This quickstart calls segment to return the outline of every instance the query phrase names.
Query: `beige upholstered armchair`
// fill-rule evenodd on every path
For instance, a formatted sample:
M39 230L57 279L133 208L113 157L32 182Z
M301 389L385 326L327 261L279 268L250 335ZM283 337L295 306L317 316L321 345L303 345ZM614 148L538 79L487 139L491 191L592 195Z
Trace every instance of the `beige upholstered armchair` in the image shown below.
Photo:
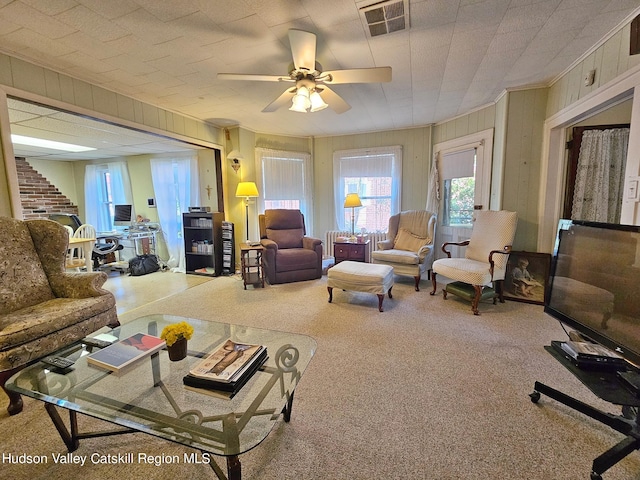
M494 304L497 296L503 304L504 281L508 257L517 227L517 212L504 211L477 211L474 216L474 223L470 239L463 242L448 242L443 244L442 251L447 254L447 258L439 259L433 262L433 269L432 280L433 287L432 296L436 291L436 275L440 274L455 281L446 285L443 294L445 300L448 293L452 293L471 301L473 314L479 315L478 306L480 300L491 298ZM465 253L465 258L451 258L451 253L445 248L449 245L466 246Z
M415 290L419 292L419 284L422 274L426 271L430 271L434 256L434 242L437 216L432 212L420 210L402 211L390 217L388 231L386 240L378 242L378 250L372 252L373 263L389 265L393 267L395 275L409 275L415 278Z
M270 284L277 284L301 281L322 278L322 240L306 236L304 217L300 210L288 209L267 209L264 214L259 214L259 219L261 243L264 248L263 260L266 276Z
M68 273L64 270L69 236L63 225L50 220L32 220L22 221L0 216L0 321L0 384L3 388L9 377L29 364L83 338L106 325L119 326L113 294L101 288L108 276L102 272ZM8 410L11 415L23 410L20 395L5 390L10 400Z

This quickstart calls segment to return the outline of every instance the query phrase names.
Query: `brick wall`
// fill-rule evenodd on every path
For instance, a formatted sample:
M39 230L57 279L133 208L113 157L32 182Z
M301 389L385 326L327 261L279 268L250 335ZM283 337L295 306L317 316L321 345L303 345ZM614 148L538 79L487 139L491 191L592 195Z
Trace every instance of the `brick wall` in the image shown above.
M78 208L53 185L48 180L29 165L25 158L16 157L16 163L21 202L23 213L23 219L38 218L47 218L50 213L67 213L78 214Z

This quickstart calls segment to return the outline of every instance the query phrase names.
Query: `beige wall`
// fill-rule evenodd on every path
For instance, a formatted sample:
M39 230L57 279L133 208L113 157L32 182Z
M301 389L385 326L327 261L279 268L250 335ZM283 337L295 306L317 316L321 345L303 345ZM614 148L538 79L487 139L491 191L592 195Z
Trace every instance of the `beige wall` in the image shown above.
M333 187L333 152L339 150L373 147L401 145L403 154L401 205L402 210L419 209L424 209L427 201L428 183L432 153L432 127L427 127L352 135L325 137L316 137L313 142L314 172L314 186L315 196L314 209L315 233L318 238L324 239L325 231L337 229L334 210Z
M200 193L200 205L210 207L212 212L219 211L218 204L218 199L215 158L215 152L211 148L197 151L198 158Z
M462 137L471 134L495 127L496 113L496 109L495 105L489 105L482 108L447 121L436 124L433 129L433 144L440 143Z
M518 212L519 219L517 231L513 246L515 250L537 251L538 200L540 180L543 127L547 97L547 89L533 89L509 92L506 131L506 145L504 159L502 207L504 209Z
M243 198L234 197L238 182L252 181L257 183L259 193L261 189L260 183L256 177L255 152L256 147L269 149L312 153L311 139L304 137L298 137L264 134L238 127L229 129L229 138L226 143L226 151L228 152L234 149L240 151L244 158L240 163L240 168L236 173L231 167L230 161L223 157L223 161L227 180L225 184L227 203L227 216L235 225L236 245L247 239L245 213L245 206ZM258 213L255 202L249 206L249 238L254 239L259 238L258 220Z
M67 197L73 204L77 205L84 202L83 197L79 197L75 178L76 162L71 162L50 160L28 159L28 163L39 173L47 179L51 184L56 186L60 193Z
M632 107L633 103L631 99L629 99L619 104L611 107L583 121L577 123L573 126L590 126L599 125L620 124L631 123Z
M607 84L626 72L640 65L640 55L629 56L630 24L627 24L580 62L575 65L549 88L546 116L548 118ZM584 85L584 76L593 68L596 72L594 84L588 87Z

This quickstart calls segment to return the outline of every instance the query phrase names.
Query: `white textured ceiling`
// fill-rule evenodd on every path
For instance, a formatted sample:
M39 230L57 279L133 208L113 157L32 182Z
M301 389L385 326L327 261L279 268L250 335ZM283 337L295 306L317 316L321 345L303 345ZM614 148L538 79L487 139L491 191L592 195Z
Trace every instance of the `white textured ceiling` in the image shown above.
M14 156L30 159L74 161L107 159L147 154L161 154L189 152L201 148L183 142L98 121L39 105L15 99L9 98L8 103L11 133L22 136L67 143L91 148L95 150L78 153L74 153L46 148L13 144Z
M448 119L494 101L505 88L548 84L616 27L639 11L640 0L410 0L410 29L373 39L367 36L358 9L376 1L343 0L0 0L0 51L172 111L209 121L221 127L238 124L258 132L305 136L335 135L421 126ZM279 83L216 80L217 72L287 75L291 59L287 31L294 28L317 33L317 59L325 70L388 66L394 70L392 83L339 85L332 86L353 108L340 116L330 109L308 114L293 113L286 108L266 114L260 111L283 92L286 85Z

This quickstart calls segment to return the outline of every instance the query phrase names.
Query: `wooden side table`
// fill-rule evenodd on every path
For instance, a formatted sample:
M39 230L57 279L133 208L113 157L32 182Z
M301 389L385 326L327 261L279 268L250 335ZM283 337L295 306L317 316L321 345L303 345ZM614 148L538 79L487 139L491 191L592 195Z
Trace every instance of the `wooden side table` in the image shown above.
M249 284L256 286L259 282L264 289L264 271L262 258L263 256L264 247L260 245L255 246L251 246L245 243L240 244L241 264L241 272L245 291L248 283ZM250 253L255 251L255 256Z
M369 263L370 251L370 240L366 240L364 243L348 242L333 242L334 249L335 265L346 260Z

